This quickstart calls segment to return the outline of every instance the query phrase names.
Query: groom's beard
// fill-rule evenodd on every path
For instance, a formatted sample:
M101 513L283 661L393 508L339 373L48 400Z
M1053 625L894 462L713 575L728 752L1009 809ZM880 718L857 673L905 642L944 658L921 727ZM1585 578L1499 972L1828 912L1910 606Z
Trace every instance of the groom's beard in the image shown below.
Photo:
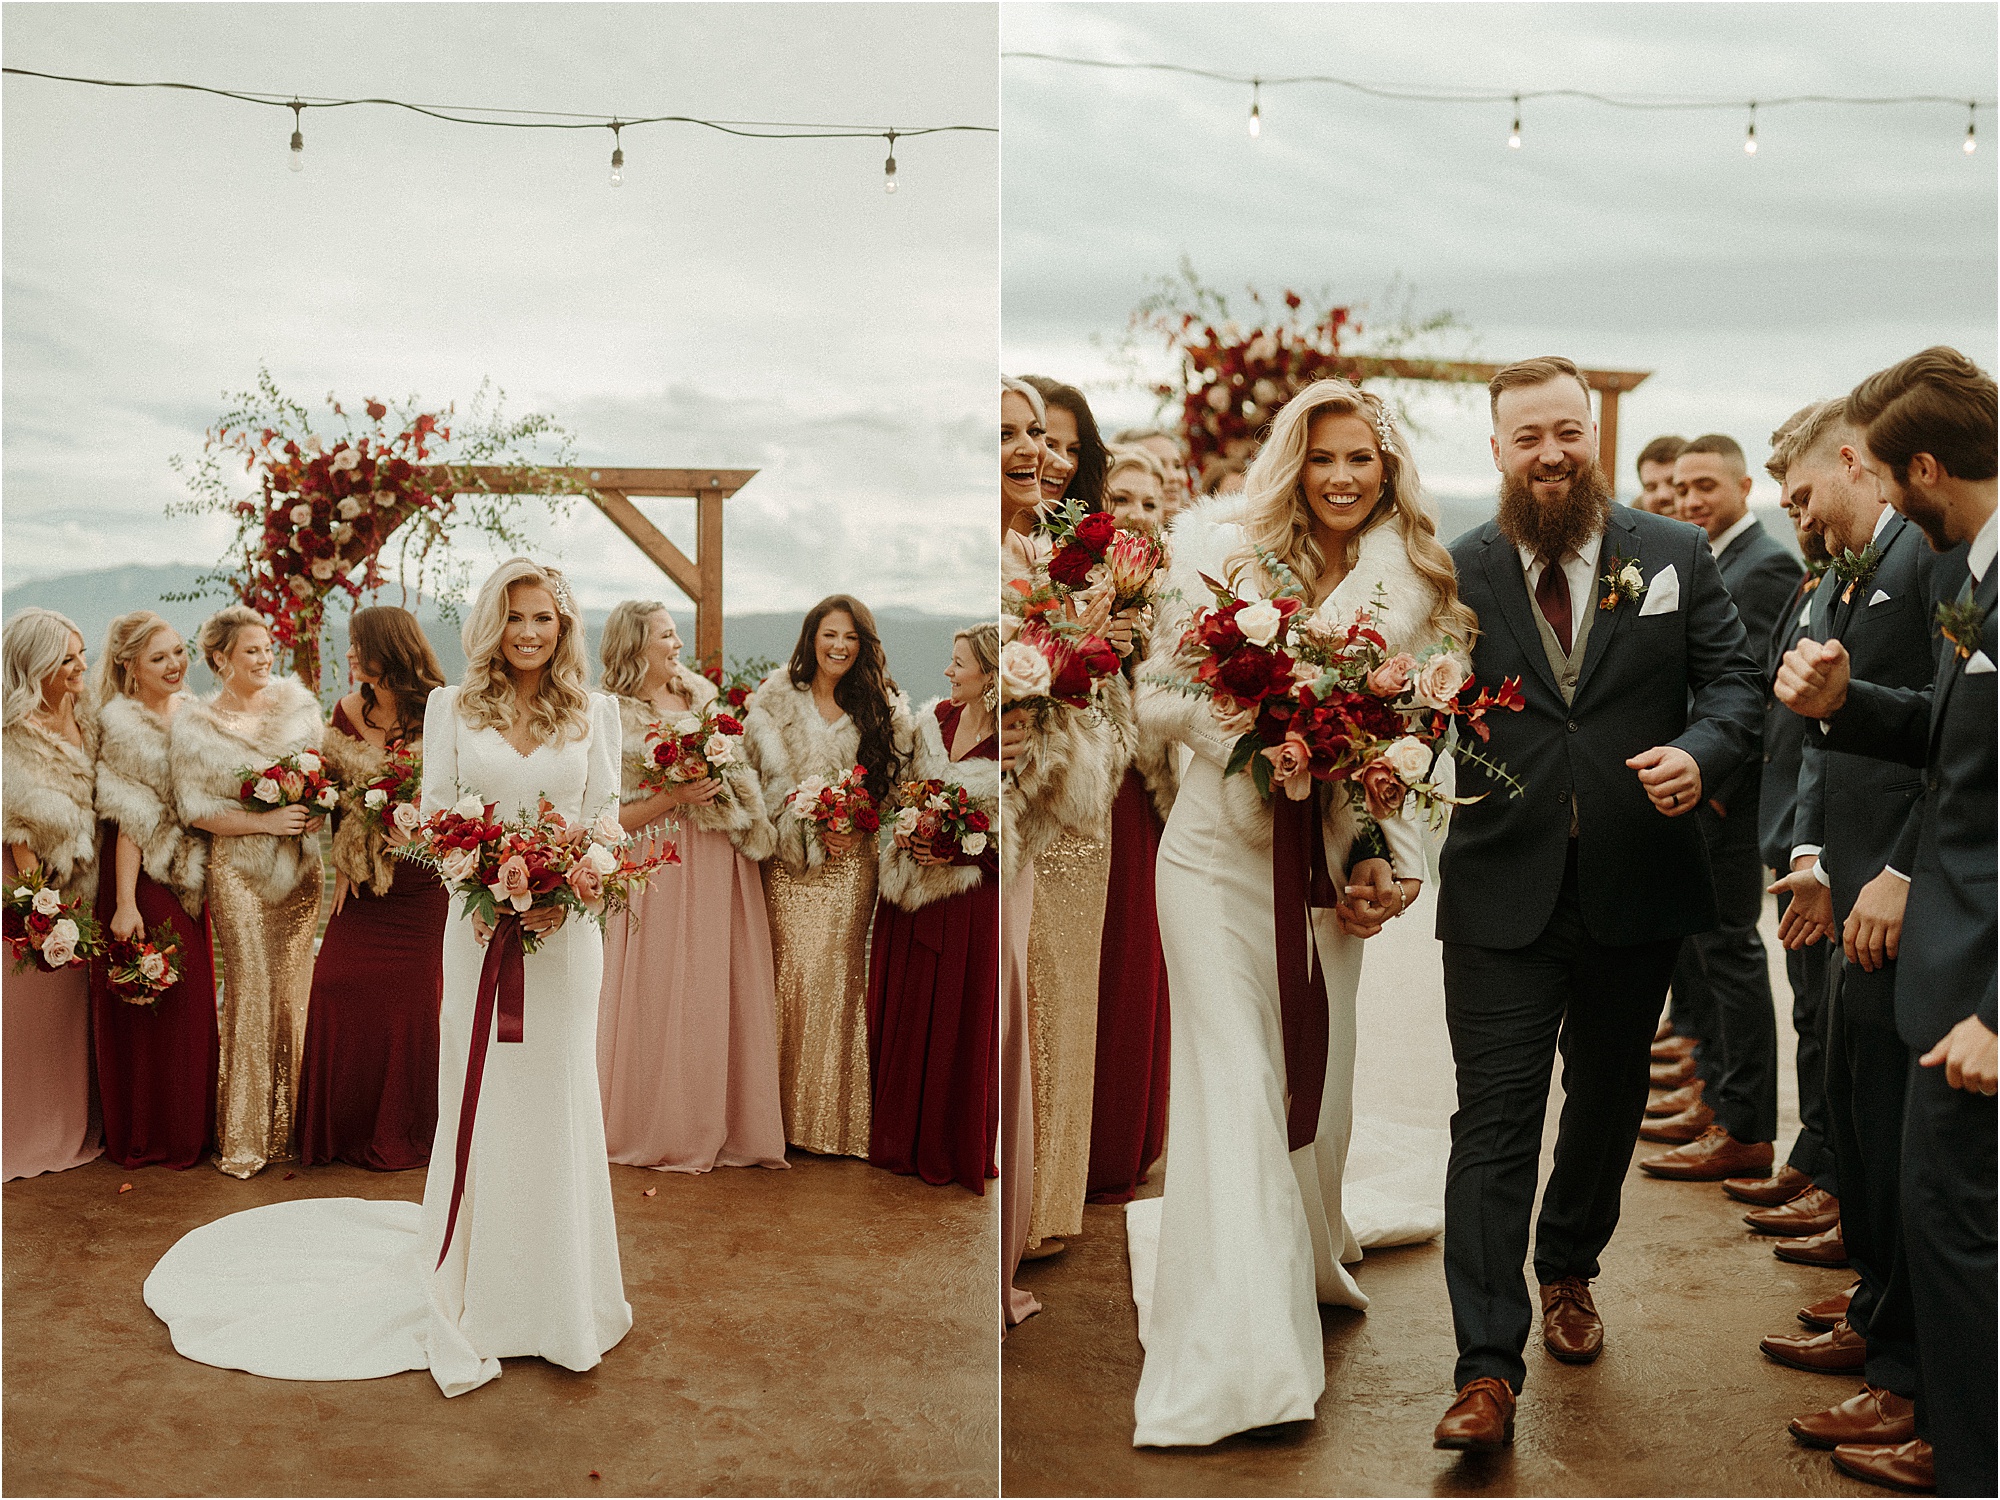
M1518 547L1539 558L1558 558L1578 549L1607 524L1613 494L1600 466L1594 460L1587 468L1574 472L1565 497L1548 503L1537 499L1529 482L1502 474L1497 522L1504 535Z

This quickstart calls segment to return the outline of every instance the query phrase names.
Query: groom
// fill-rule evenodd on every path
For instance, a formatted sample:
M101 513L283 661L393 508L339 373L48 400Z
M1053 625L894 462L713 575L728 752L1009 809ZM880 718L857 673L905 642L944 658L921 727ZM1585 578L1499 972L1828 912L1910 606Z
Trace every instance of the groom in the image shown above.
M1446 1191L1445 1269L1459 1351L1455 1401L1435 1431L1438 1448L1491 1449L1510 1443L1532 1309L1523 1275L1553 1055L1561 1049L1565 1095L1554 1161L1536 1229L1534 1262L1548 1353L1573 1364L1596 1358L1604 1336L1588 1287L1617 1222L1620 1193L1647 1100L1650 1047L1681 940L1719 921L1705 844L1694 813L1707 793L1758 750L1764 685L1705 535L1696 527L1611 503L1585 383L1572 362L1552 356L1503 367L1490 382L1494 458L1502 476L1497 517L1451 547L1462 597L1480 619L1472 665L1482 686L1520 678L1525 709L1491 716L1484 753L1522 784L1520 797L1461 757L1457 791L1484 799L1456 809L1441 859L1438 925L1458 1094Z

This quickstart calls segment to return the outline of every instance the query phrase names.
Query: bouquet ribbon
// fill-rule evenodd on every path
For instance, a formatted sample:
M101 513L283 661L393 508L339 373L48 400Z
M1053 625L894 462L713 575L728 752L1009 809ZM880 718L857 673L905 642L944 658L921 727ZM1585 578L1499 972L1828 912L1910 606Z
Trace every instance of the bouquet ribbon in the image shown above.
M1286 1092L1287 1151L1298 1151L1316 1139L1329 1050L1328 1001L1322 965L1318 964L1308 909L1336 906L1338 899L1327 863L1316 794L1297 801L1283 796L1273 797L1273 903Z
M451 1244L462 1198L485 1062L496 1009L498 1013L498 1041L519 1044L524 1038L524 955L520 915L502 910L488 941L479 978L455 1147L454 1173L445 1232L437 1263L441 1267Z

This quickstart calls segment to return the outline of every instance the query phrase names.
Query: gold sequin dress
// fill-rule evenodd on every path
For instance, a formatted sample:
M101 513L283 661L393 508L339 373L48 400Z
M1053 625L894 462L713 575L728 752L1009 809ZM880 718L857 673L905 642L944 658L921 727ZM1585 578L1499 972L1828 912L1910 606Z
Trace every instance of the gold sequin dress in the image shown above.
M764 865L774 964L777 1017L779 1089L787 1142L813 1152L867 1157L870 1131L870 1080L866 1030L867 942L876 899L878 857L871 841L804 874L795 874L779 859Z
M1063 833L1034 860L1033 913L1028 946L1029 1032L1034 1088L1034 1194L1027 1243L1080 1233L1088 1178L1096 1039L1099 959L1108 889L1110 854L1109 840Z

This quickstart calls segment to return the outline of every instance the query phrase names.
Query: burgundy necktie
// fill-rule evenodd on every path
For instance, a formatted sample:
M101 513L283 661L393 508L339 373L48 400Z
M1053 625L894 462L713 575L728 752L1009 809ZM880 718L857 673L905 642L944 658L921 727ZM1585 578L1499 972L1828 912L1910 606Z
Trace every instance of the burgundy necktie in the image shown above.
M1553 630L1566 656L1571 652L1571 594L1566 574L1556 559L1544 558L1541 562L1542 571L1535 590L1536 602Z

